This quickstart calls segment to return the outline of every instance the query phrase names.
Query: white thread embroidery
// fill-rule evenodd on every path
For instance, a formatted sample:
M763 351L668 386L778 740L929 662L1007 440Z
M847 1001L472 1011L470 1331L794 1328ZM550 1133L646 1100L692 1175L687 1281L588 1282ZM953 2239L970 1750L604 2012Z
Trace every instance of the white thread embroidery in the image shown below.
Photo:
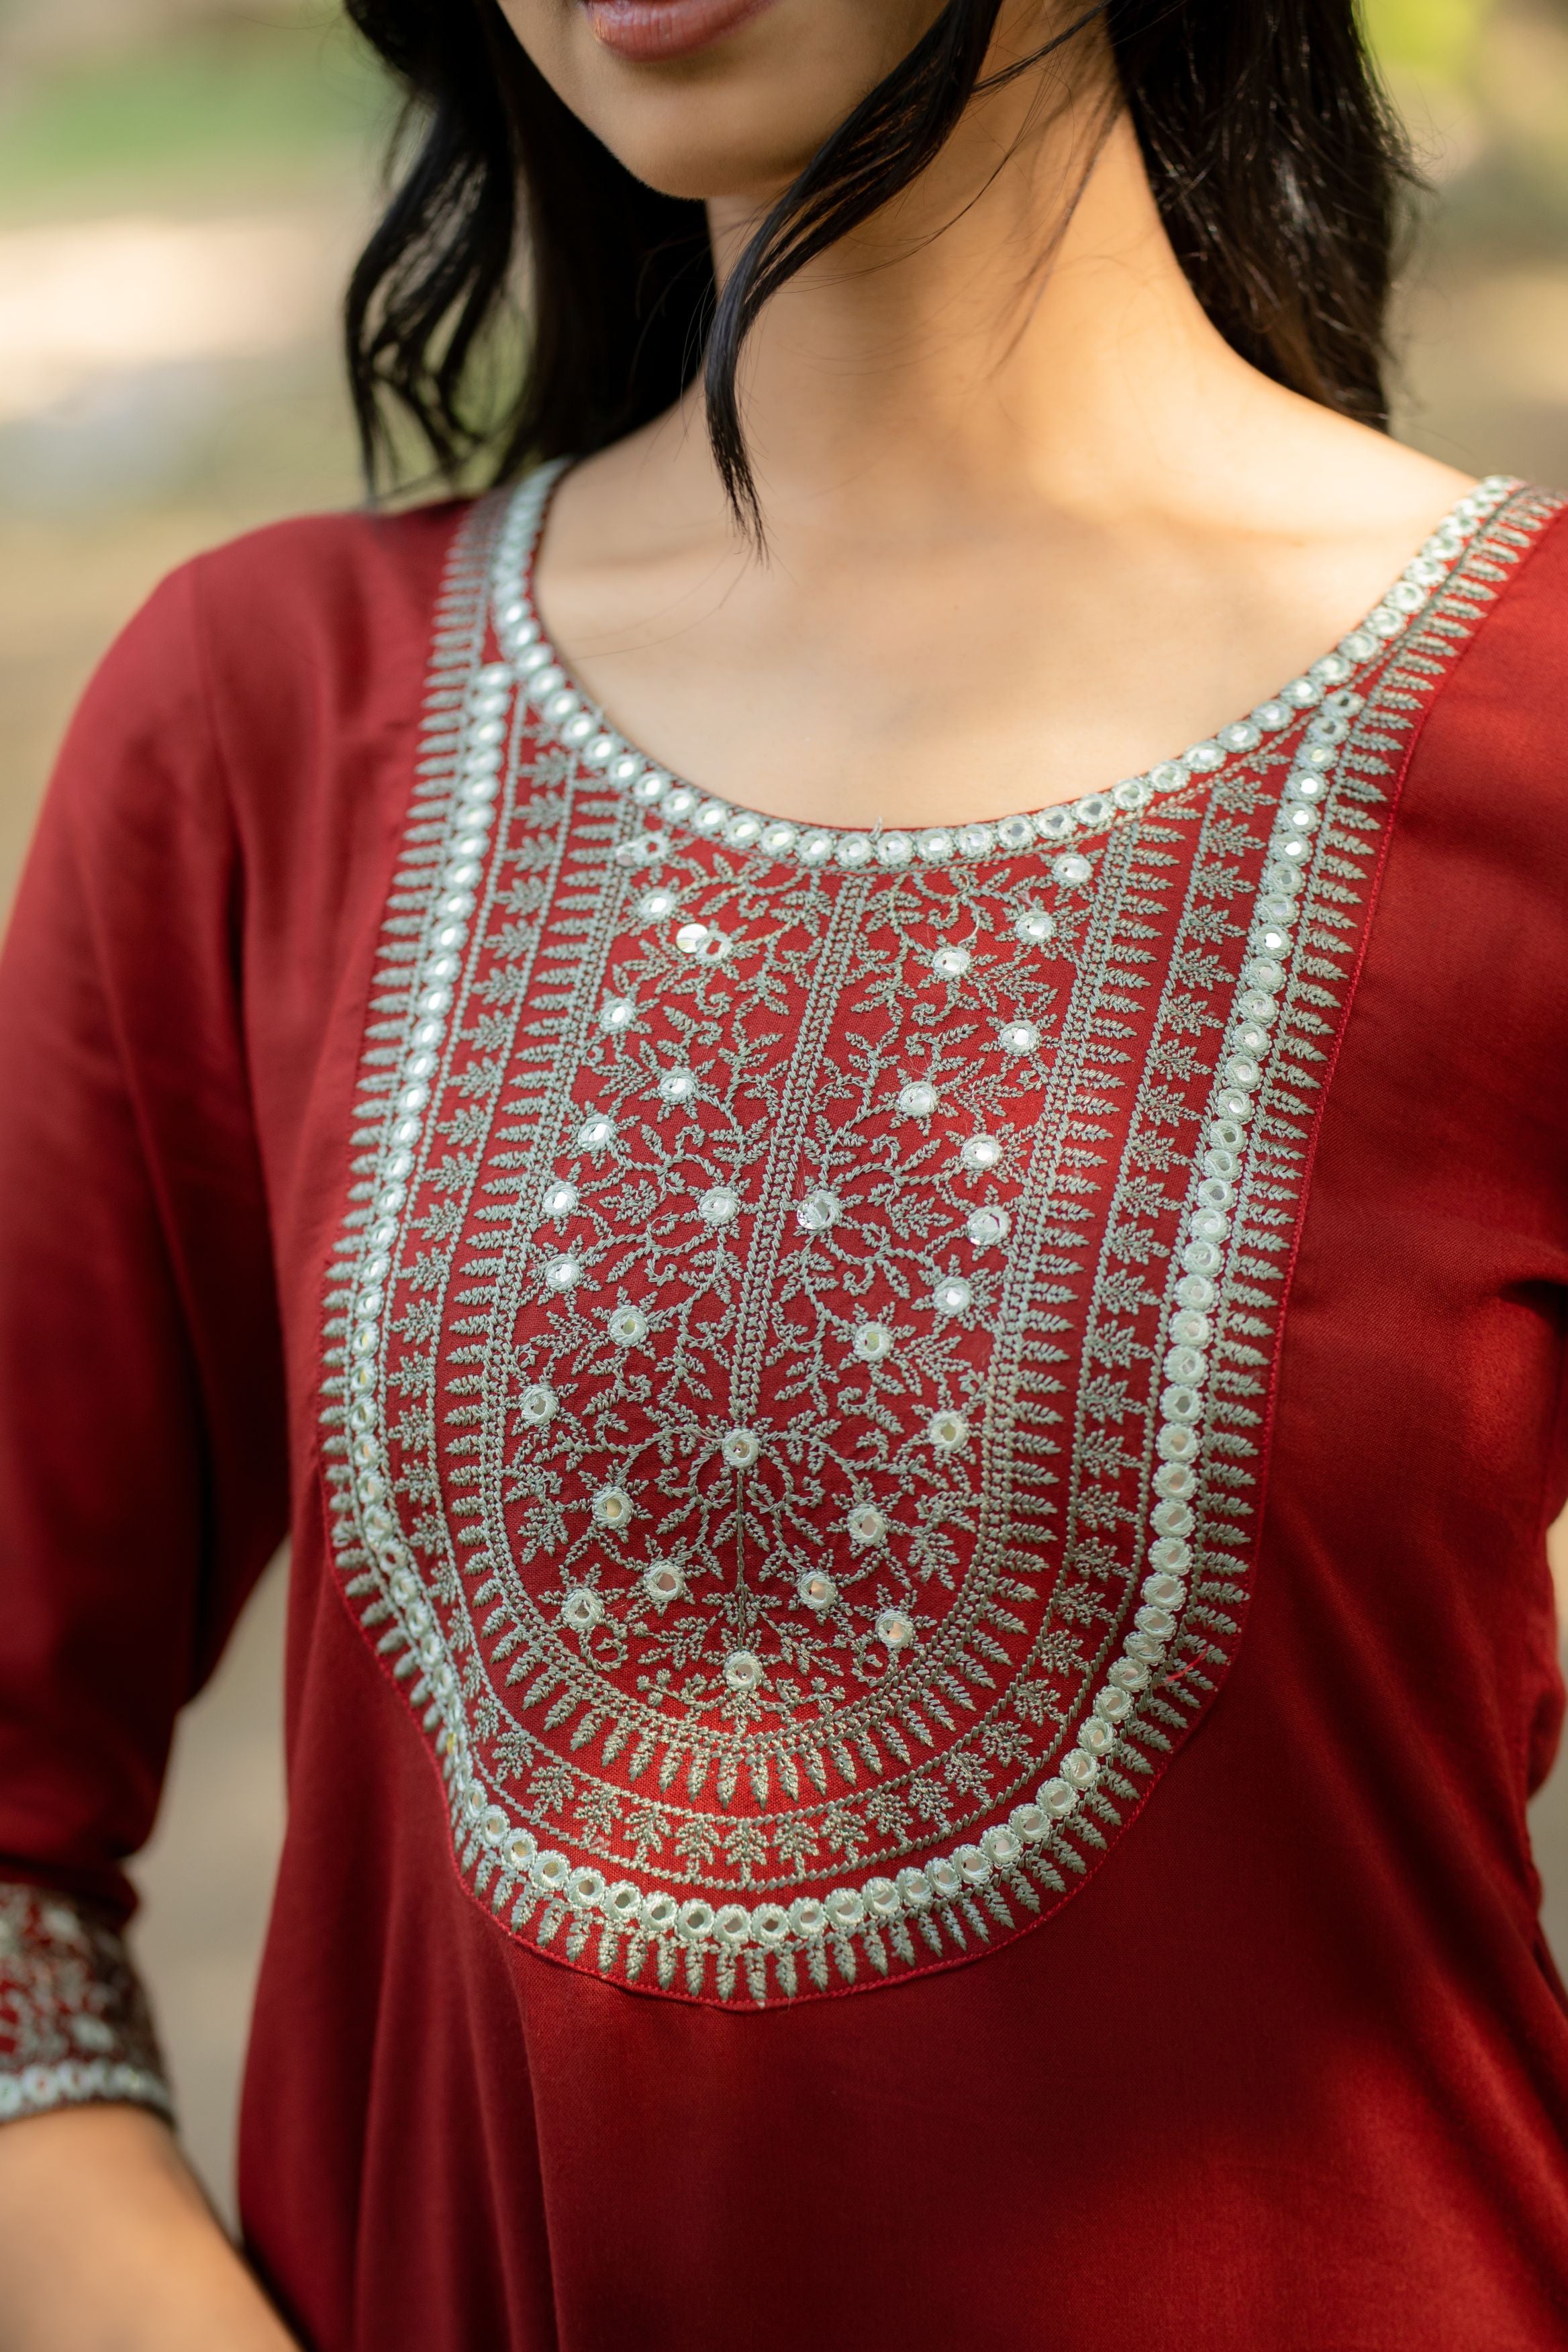
M444 604L429 738L366 1061L363 1179L342 1248L326 1413L341 1561L353 1596L443 1748L462 1864L515 1929L627 1979L756 2003L961 1956L1026 1924L1103 1850L1214 1690L1237 1635L1256 1518L1258 1434L1321 1058L1342 1007L1387 799L1373 783L1512 545L1505 520L1406 644L1406 628L1510 491L1499 483L1461 506L1369 624L1261 718L1131 799L914 839L792 829L693 794L630 752L549 658L519 579L548 484L531 484L500 523L492 574L504 664L482 664L476 583L497 517L482 510Z

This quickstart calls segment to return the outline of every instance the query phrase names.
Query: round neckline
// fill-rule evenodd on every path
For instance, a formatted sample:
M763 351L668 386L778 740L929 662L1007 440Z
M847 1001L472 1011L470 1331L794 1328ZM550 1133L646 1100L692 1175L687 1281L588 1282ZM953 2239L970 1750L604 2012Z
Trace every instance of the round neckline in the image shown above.
M1513 477L1490 475L1452 504L1368 614L1332 648L1246 716L1142 773L1068 801L993 819L944 825L858 829L773 816L697 787L652 758L615 726L551 638L537 606L534 581L537 556L552 497L572 461L557 458L527 476L510 498L495 547L491 582L492 625L507 666L535 717L537 740L603 772L662 826L811 867L903 869L1057 850L1108 832L1163 799L1204 782L1316 715L1342 723L1363 707L1356 688L1439 595L1482 529L1523 486ZM662 847L662 835L647 835L648 856Z

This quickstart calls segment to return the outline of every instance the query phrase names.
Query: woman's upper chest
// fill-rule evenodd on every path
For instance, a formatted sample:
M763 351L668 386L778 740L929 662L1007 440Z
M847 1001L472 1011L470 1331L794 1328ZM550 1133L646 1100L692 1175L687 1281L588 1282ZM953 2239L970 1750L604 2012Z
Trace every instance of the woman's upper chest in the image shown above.
M592 694L636 739L713 793L801 820L920 827L1044 806L1141 771L1249 709L1270 685L1305 668L1397 579L1444 494L1440 474L1393 518L1274 516L1253 523L1218 499L1195 517L1128 516L1114 523L1043 510L1025 494L989 514L974 500L955 515L893 513L859 530L834 510L784 525L762 562L728 530L693 535L663 514L639 520L638 476L608 499L592 467L569 472L547 500L532 593Z

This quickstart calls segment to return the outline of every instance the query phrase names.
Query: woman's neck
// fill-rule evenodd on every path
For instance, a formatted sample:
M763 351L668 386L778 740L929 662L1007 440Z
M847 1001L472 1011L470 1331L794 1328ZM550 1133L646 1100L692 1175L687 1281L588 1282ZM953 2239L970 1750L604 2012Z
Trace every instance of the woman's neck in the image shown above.
M935 164L902 200L795 277L764 308L745 345L740 379L745 430L769 530L830 507L837 529L915 531L926 544L942 512L957 507L971 528L977 509L1038 499L1056 512L1132 509L1210 497L1214 461L1264 387L1208 322L1172 249L1151 192L1138 141L1098 50L1075 48L973 103ZM660 466L676 463L683 504L707 483L700 506L729 529L695 388L650 441ZM739 200L709 207L718 268L724 275L756 225L757 205ZM992 68L1010 61L999 45Z
M695 387L670 415L572 470L551 510L537 577L545 615L596 698L633 740L709 790L800 820L908 824L1005 814L1029 777L1036 802L1098 789L1233 719L1334 643L1379 597L1466 479L1274 383L1234 353L1201 310L1163 230L1133 128L1107 86L1057 66L983 97L910 194L787 284L764 308L742 352L742 415L766 537L760 557L727 507ZM719 268L729 266L767 199L711 207Z

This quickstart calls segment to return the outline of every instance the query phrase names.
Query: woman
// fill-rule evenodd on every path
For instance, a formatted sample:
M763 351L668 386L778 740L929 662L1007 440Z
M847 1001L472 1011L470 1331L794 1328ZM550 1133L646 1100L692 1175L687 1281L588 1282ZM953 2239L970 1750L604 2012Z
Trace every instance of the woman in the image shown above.
M350 299L361 415L410 408L444 461L472 454L463 370L505 279L525 188L535 321L525 384L493 435L515 492L268 531L178 574L112 654L70 738L5 967L5 1854L8 2130L0 2136L1 2342L31 2347L798 2346L1539 2347L1568 2338L1568 2023L1538 1927L1524 1811L1562 1712L1542 1534L1563 1498L1568 821L1554 714L1568 547L1552 497L1457 476L1386 439L1379 352L1398 163L1344 0L357 0L355 17L433 111ZM290 1826L259 1997L242 2141L248 2271L206 2217L167 2136L158 2058L116 1935L171 1731L285 1523L291 1493Z

